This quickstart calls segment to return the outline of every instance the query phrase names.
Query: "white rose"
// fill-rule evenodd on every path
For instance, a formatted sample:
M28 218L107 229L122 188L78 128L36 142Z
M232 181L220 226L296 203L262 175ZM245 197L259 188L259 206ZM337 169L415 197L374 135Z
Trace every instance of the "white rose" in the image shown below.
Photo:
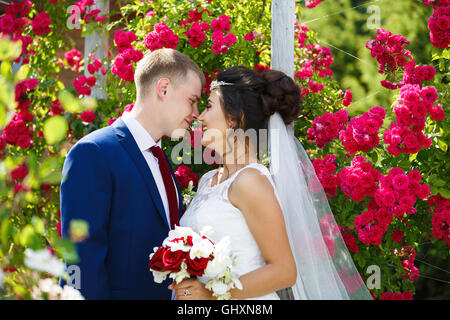
M65 285L61 294L61 300L85 300L83 296L81 295L80 291L76 289L71 286Z
M198 238L199 239L194 239L192 248L190 250L190 257L191 259L200 258L207 258L212 254L214 250L214 246L212 242L208 239Z
M38 271L42 271L50 273L55 276L63 276L65 273L65 267L63 263L56 257L51 254L49 250L45 249L35 251L31 249L27 248L25 251L25 264L28 268L33 269Z
M176 238L185 238L188 236L192 236L193 238L196 234L198 236L191 228L187 227L185 227L175 226L175 229L169 231L169 233L168 240L172 240Z
M226 284L219 280L210 280L207 285L206 287L213 291L216 295L222 295L226 294L228 290L228 286Z
M225 273L231 264L232 262L231 258L229 256L221 255L216 255L215 253L214 259L208 263L207 267L205 270L205 276L213 278L218 278L223 277Z
M200 232L201 237L202 236L206 236L207 238L211 238L211 237L214 232L212 227L210 226L204 226Z
M166 280L167 276L170 272L171 271L157 271L151 270L153 274L154 280L157 283L161 283Z

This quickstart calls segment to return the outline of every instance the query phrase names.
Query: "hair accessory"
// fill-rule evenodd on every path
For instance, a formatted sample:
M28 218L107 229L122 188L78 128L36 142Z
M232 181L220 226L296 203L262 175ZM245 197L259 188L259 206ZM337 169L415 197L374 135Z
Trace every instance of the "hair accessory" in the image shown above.
M215 80L211 82L210 87L210 91L211 91L216 88L220 86L229 85L234 85L234 83L229 83L222 81L217 81Z

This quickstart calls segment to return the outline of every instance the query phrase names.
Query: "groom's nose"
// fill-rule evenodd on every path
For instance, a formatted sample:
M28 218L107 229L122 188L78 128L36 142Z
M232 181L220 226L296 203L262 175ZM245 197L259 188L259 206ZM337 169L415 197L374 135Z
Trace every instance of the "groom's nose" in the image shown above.
M193 108L193 112L192 115L194 119L194 120L198 120L197 119L199 115L198 105L196 103Z

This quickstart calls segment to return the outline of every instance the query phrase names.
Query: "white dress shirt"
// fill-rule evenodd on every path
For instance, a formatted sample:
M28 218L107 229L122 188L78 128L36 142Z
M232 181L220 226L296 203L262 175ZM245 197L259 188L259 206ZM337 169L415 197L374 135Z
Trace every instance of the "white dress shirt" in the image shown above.
M170 214L168 200L166 191L162 177L160 169L159 170L158 160L149 149L153 146L161 147L161 140L155 142L151 135L147 131L129 112L124 112L121 117L124 122L131 133L145 159L152 174L156 184L159 191L160 196L162 200L166 215L168 224L170 227ZM178 193L176 187L175 188L177 195L177 202L178 200Z

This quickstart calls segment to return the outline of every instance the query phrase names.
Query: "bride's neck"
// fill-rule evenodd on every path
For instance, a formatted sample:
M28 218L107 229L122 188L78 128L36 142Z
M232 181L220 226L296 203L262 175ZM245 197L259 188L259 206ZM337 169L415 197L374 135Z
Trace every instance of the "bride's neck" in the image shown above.
M257 157L251 154L247 153L245 155L238 158L236 155L234 161L227 161L225 160L223 164L223 168L224 172L228 173L228 176L232 175L233 173L242 168L252 163L258 163L259 161Z

